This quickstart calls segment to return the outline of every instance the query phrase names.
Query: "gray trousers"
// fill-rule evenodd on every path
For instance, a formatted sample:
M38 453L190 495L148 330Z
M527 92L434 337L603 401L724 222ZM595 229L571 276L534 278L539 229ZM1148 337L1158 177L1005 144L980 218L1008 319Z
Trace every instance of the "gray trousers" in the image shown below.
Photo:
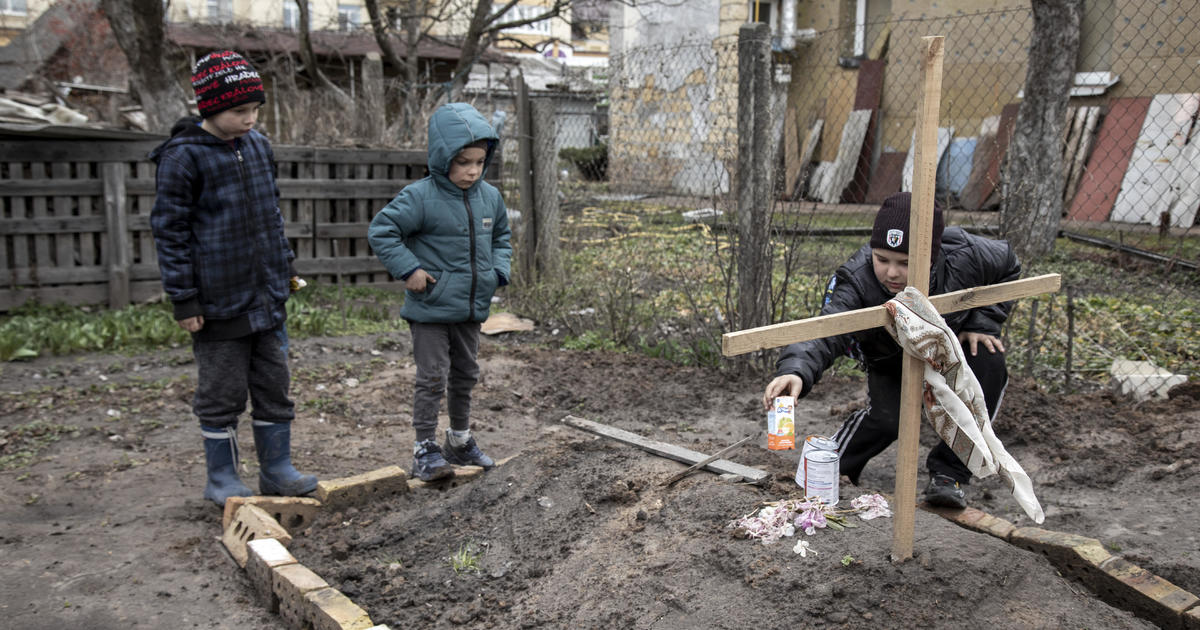
M480 372L477 361L480 327L479 323L432 324L409 322L411 332L416 373L414 386L413 423L417 442L436 438L438 420L437 416L443 395L446 396L451 429L463 431L469 429L470 419L471 392L478 380Z
M239 417L246 409L247 393L252 404L252 419L270 422L290 422L294 417L294 405L289 397L290 375L286 356L287 340L286 328L282 325L274 329L234 339L214 341L193 341L193 351L198 371L198 381L193 402L193 410L202 425L215 428L236 427Z

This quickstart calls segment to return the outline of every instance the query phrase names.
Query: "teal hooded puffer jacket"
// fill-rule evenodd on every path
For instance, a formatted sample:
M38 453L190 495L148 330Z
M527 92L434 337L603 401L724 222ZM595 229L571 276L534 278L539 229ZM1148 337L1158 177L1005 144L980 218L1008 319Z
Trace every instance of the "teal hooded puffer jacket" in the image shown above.
M492 297L497 287L508 282L511 256L510 232L505 205L498 190L480 177L468 190L460 189L448 179L451 161L465 146L481 140L488 140L484 174L492 159L498 139L497 134L477 110L465 103L451 103L438 108L428 124L428 176L407 186L373 218L368 233L370 246L394 278L406 278L420 267L437 281L420 293L408 291L400 315L408 320L424 323L482 322L487 319Z

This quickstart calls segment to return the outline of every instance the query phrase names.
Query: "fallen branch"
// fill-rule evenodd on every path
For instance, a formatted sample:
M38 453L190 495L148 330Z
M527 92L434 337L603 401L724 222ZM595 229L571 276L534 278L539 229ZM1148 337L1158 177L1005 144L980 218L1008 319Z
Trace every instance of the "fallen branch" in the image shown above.
M711 463L741 445L752 439L755 435L751 435L745 437L737 442L721 450L709 457L672 476L661 484L663 486L670 486L689 475L698 469L703 467Z

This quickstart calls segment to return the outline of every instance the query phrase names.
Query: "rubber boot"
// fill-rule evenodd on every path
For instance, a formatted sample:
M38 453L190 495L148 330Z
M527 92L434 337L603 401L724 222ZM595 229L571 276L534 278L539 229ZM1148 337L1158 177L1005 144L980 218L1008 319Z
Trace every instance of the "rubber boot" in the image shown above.
M236 436L236 427L224 428L216 428L202 425L201 430L204 441L207 469L207 483L203 497L223 507L226 499L233 496L250 496L254 493L241 481L237 473L237 468L239 460Z
M260 465L259 488L262 495L299 496L310 493L316 489L318 481L314 475L302 475L293 467L290 457L290 422L273 423L262 421L254 421L253 426L256 448Z

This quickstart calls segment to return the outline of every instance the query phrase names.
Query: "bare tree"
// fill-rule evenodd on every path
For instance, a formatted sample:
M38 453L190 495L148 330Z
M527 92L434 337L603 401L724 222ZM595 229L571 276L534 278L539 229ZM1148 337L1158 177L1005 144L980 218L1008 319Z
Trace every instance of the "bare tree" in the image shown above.
M397 140L402 144L415 141L418 113L430 108L430 91L421 89L418 45L429 36L429 30L435 24L445 21L450 7L450 3L431 0L404 0L395 6L400 24L399 42L403 44L402 53L393 44L394 22L382 14L378 0L364 0L376 41L381 51L384 63L399 70L399 81L402 93L400 118L393 127L398 133Z
M454 101L460 98L471 68L480 58L485 50L500 38L500 34L504 29L514 28L561 16L572 0L553 0L541 13L523 18L511 18L507 13L518 4L518 0L507 0L496 7L492 0L478 0L474 8L468 29L461 42L461 54L455 67L449 87L445 90L448 100Z
M335 84L321 71L312 46L310 31L310 13L307 1L297 1L296 5L299 13L299 38L300 52L306 71L315 84L325 89L334 96L340 105L350 111L354 109L354 101L340 88Z
M1051 252L1061 223L1063 182L1061 137L1079 48L1083 0L1032 0L1033 25L1024 95L1008 151L1007 164L1001 186L1002 197L1000 231L1023 260L1033 260Z
M119 46L129 62L131 87L146 116L148 128L152 131L165 133L180 118L189 113L187 91L182 87L167 60L165 41L164 3L160 0L102 0L102 7Z

